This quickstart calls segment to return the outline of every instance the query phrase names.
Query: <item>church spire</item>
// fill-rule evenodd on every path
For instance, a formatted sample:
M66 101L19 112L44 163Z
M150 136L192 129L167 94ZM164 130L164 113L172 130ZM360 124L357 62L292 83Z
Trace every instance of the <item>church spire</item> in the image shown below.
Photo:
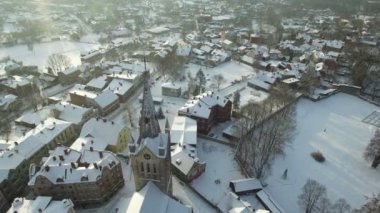
M144 75L144 83L143 96L141 114L139 122L140 130L140 139L143 139L148 137L151 138L157 137L161 131L160 128L158 121L156 118L156 113L152 96L150 89L150 76L149 71L145 71L143 75Z

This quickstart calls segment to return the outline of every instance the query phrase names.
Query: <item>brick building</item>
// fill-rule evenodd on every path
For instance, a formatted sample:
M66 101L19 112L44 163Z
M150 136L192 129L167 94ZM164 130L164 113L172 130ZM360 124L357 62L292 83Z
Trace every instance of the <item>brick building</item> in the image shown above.
M215 124L227 121L230 119L232 106L232 102L228 99L220 95L213 92L207 92L197 96L192 99L188 100L186 104L178 110L178 115L182 116L186 116L195 119L197 122L198 133L208 134L211 129Z
M76 206L98 206L108 200L120 190L124 186L124 182L121 165L117 158L112 152L104 151L96 151L91 148L88 150L83 150L82 153L71 149L67 147L62 146L56 148L43 164L41 170L35 175L31 179L28 184L32 189L34 196L50 196L57 200L70 198Z

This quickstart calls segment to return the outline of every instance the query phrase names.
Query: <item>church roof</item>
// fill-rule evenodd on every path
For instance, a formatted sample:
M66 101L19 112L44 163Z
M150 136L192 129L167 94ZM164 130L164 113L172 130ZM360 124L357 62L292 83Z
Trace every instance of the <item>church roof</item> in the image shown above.
M142 105L141 116L139 121L140 129L140 138L143 139L148 137L150 138L154 138L158 136L161 131L160 128L158 121L155 116L156 116L156 113L152 96L150 89L150 75L148 71L145 71L144 76L144 85L143 96Z
M155 184L149 181L139 192L135 192L131 200L126 213L138 212L143 213L149 213L153 212L160 213L188 213L192 212L190 208L185 206L171 198L162 192L160 190Z

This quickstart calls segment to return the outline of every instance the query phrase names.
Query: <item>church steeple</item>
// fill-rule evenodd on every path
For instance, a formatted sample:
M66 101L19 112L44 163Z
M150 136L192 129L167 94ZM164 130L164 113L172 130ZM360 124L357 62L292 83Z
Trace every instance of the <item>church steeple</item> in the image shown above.
M154 138L158 136L161 131L160 128L158 121L156 118L156 113L152 96L150 89L150 75L149 71L145 71L143 75L144 75L144 83L143 96L141 114L139 122L140 130L140 139L148 138Z

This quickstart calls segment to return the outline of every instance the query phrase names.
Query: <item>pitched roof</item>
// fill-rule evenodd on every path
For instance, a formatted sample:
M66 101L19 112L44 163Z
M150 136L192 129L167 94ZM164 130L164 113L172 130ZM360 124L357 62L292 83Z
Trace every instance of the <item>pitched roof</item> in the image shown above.
M161 131L160 128L158 121L156 118L156 113L154 104L152 96L150 89L150 75L148 71L147 70L144 74L144 83L143 96L141 113L139 121L140 131L140 137L141 139L149 137L150 138L154 138L158 136Z
M137 212L144 213L149 213L153 212L158 213L188 213L192 212L191 209L181 204L168 196L162 192L160 190L155 184L149 181L139 192L135 192L133 195L127 210L126 213L133 213Z
M115 93L111 90L106 90L104 91L94 99L97 104L102 108L104 108L117 101L118 101L118 96L114 94Z
M170 133L171 143L175 143L186 144L196 145L197 143L197 124L195 120L184 116L176 116L173 121L170 131Z
M210 114L211 110L211 108L217 105L223 107L228 103L229 99L226 98L220 95L213 92L207 92L193 98L193 99L188 100L184 106L179 109L179 111L185 114L191 115L204 118L208 118Z

